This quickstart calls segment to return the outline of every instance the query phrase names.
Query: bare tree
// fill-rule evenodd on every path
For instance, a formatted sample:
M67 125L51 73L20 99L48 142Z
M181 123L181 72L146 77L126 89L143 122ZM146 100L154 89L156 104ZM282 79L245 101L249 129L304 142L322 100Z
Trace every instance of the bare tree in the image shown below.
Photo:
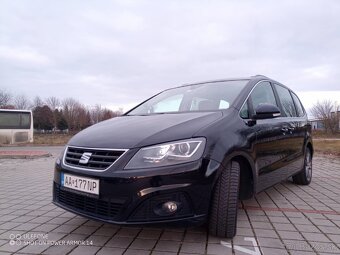
M63 108L63 113L67 122L69 130L74 131L80 130L87 127L91 125L91 119L90 114L84 105L83 105L76 100L72 98L67 98L62 101Z
M14 105L16 109L29 109L31 105L31 104L30 100L24 95L23 94L16 96L14 99Z
M93 123L95 124L101 121L102 117L102 110L103 110L101 105L100 104L96 104L91 110L90 112L91 118Z
M10 103L12 99L12 95L9 93L3 90L0 90L0 107L8 106Z
M340 113L339 112L340 108L337 102L333 102L329 100L325 100L321 102L318 101L311 109L311 112L314 117L320 120L323 124L326 131L327 132L329 132L333 134L337 132L339 128Z
M57 98L53 96L49 96L51 97L46 98L45 102L48 107L53 111L59 107L60 107L61 103L60 105L60 100Z
M53 96L49 96L51 97L46 98L45 102L46 104L50 109L53 113L53 126L54 126L53 130L56 130L57 128L58 121L59 117L59 112L57 111L61 104L59 99Z
M39 106L40 107L42 107L44 104L43 100L38 96L36 96L33 100L32 104L31 105L31 109L34 109Z
M96 104L90 111L91 119L93 124L115 117L122 115L123 109L121 108L118 109L120 110L114 111L113 111L110 109L103 107L99 104Z

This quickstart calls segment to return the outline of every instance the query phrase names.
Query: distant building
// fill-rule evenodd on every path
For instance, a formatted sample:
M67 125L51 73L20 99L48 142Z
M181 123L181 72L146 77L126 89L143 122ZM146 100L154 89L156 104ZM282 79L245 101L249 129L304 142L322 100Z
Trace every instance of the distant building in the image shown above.
M311 123L312 130L325 130L324 124L323 124L322 120L316 119L313 119L309 120L310 125Z
M325 130L324 124L322 120L320 119L310 119L309 122L311 124L312 130ZM339 123L337 124L337 128L340 132L340 111L336 111L338 112L331 112L331 116L334 117L334 114L337 114L338 115Z

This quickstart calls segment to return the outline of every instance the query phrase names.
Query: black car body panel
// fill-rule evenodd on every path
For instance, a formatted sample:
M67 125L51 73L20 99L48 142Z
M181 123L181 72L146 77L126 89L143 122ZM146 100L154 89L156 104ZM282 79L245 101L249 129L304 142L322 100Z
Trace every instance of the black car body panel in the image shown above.
M246 84L227 109L212 111L203 111L151 114L140 116L128 115L131 111L124 115L95 125L79 133L70 140L65 150L56 163L53 188L53 202L63 208L87 217L116 224L139 224L173 222L203 223L208 217L212 194L217 179L230 160L234 159L242 163L240 198L247 198L301 171L304 163L304 153L307 146L312 147L311 132L306 115L291 117L283 116L275 118L254 120L250 114L255 111L250 106L252 92L257 84L267 80L270 84L278 83L264 76L246 78ZM127 165L142 148L174 141L196 138L206 139L204 151L199 159L191 162L158 167L134 169L125 169ZM65 162L65 156L69 146L95 150L113 149L125 149L124 154L105 170L97 170L73 166ZM90 194L61 186L61 173L99 179L100 191L98 195ZM177 213L166 215L157 214L157 208L168 201L176 201L178 206ZM241 117L241 110L249 103L248 118ZM283 112L282 104L278 104L279 109ZM274 86L275 98L279 100Z
M99 123L80 132L69 141L69 145L74 145L82 147L87 147L91 143L91 147L100 148L123 148L128 149L142 147L154 144L183 139L192 137L195 132L222 117L222 112L187 112L189 113L173 114L160 114L144 116L121 116ZM126 136L127 132L132 135Z

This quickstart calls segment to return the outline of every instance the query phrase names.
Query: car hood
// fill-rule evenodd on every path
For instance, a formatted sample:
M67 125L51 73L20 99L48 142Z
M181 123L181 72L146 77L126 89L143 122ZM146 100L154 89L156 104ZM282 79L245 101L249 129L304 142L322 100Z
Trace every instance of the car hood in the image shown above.
M143 116L121 116L99 123L88 128L75 135L69 142L68 144L73 146L99 148L129 149L139 147L141 147L164 142L189 138L193 137L196 132L214 122L218 119L222 117L222 112L195 112L193 113L163 114L158 114Z

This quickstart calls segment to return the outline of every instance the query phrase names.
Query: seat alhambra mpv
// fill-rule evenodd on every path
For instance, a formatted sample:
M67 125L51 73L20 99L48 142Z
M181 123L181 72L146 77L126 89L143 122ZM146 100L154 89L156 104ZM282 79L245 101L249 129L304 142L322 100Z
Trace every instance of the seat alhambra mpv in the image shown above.
M237 212L240 200L251 198L257 193L291 176L294 183L305 185L311 183L313 149L310 126L307 121L307 115L297 95L287 87L262 75L248 78L219 80L186 85L164 91L147 100L123 115L94 125L80 132L71 139L56 162L53 187L53 200L55 204L71 212L93 219L115 224L178 223L182 225L189 223L199 224L207 222L210 234L231 238L236 234Z

